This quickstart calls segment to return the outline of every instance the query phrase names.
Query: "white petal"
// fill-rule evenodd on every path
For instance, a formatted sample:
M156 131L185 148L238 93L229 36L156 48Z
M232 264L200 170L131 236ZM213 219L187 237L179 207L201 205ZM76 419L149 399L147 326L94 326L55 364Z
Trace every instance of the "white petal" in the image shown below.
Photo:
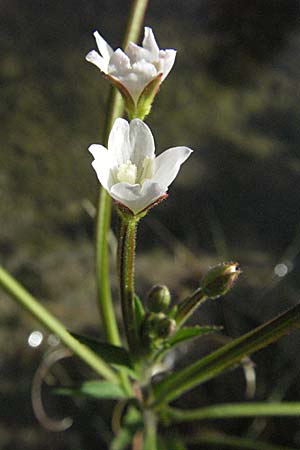
M126 88L132 97L135 102L137 103L139 97L145 87L148 83L157 73L155 66L151 63L142 60L134 63L130 71L129 71L124 75L119 76L118 78L120 81Z
M177 175L181 165L188 158L192 152L192 150L186 147L175 147L167 150L157 157L154 162L154 172L152 180L158 183L163 187L167 188L173 181Z
M131 160L131 148L129 138L129 124L126 120L121 118L117 118L114 123L109 136L108 143L108 148L111 153L111 156L114 167L120 166L121 164L125 163L129 160Z
M110 46L105 40L99 33L100 32L96 31L93 33L98 47L99 51L102 56L107 62L108 63L113 53L113 49Z
M137 166L140 171L142 170L143 162L146 157L150 158L154 158L155 147L154 140L153 136L150 129L141 119L135 119L130 122L130 128L129 137L131 149L131 162ZM139 171L137 175L139 178Z
M127 47L126 52L129 58L130 58L131 64L135 63L142 60L148 60L150 55L149 51L143 48L132 42L130 42Z
M166 50L161 50L159 53L159 65L161 70L163 74L162 81L166 78L173 66L175 61L176 55L176 50L170 49Z
M104 58L99 55L99 53L94 50L92 50L86 55L86 59L87 61L92 63L98 67L102 72L107 73L108 67L108 63Z
M151 52L152 56L156 58L154 59L157 59L159 51L159 48L155 39L152 29L149 27L145 27L144 32L143 47Z
M109 190L110 185L115 181L112 179L111 164L111 157L110 153L106 148L101 145L93 144L87 149L91 152L95 159L92 163L93 168L96 172L98 178L104 189Z
M112 186L110 192L111 196L116 200L128 207L135 215L157 200L161 196L166 192L164 191L158 183L155 183L150 180L147 180L143 183L142 188L139 184L133 185L126 183L119 183Z
M112 75L113 75L117 78L129 72L131 68L131 66L130 61L127 55L119 48L113 53L113 54L110 59L108 68L108 72Z

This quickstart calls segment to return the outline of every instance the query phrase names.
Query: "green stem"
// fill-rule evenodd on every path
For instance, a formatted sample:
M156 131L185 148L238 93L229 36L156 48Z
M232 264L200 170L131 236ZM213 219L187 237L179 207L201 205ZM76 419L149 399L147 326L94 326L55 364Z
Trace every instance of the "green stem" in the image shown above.
M81 343L68 332L60 321L59 321L45 308L9 274L0 265L0 284L7 293L11 296L22 306L29 312L42 324L61 339L62 342L100 375L109 380L118 383L119 381L117 376L113 370L105 362L101 357L97 355L87 347Z
M163 408L163 416L176 422L207 419L223 419L235 417L239 418L242 417L291 416L300 415L300 402L250 402L248 403L238 403L218 404L206 407L199 408L192 410L187 410L170 407Z
M179 303L177 310L174 317L178 327L182 326L185 321L186 321L199 305L206 301L208 297L207 296L203 291L201 287L194 291L194 292L191 296Z
M118 256L119 254L119 267L120 289L121 302L124 327L129 348L133 353L137 353L138 349L138 337L135 323L134 300L134 274L135 252L135 244L136 228L138 220L137 217L121 215L119 245Z
M157 450L157 419L153 411L145 409L144 414L144 441L143 450Z
M103 188L101 188L99 194L96 225L96 270L99 306L102 318L104 330L108 341L115 345L121 345L110 289L108 254L107 241L110 224L111 208L111 199ZM123 42L123 49L125 49L130 41L136 41L140 32L148 0L134 0L128 18L125 36ZM109 107L104 135L104 145L107 145L108 137L113 123L116 118L122 116L123 112L123 103L120 93L112 87L109 99Z

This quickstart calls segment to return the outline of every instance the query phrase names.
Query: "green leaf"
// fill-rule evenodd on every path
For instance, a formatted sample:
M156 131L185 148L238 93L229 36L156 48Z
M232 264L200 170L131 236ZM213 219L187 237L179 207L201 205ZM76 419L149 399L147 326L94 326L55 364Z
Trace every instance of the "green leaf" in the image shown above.
M300 327L300 303L284 313L236 339L225 345L201 359L195 363L187 367L167 376L153 387L154 397L154 405L158 407L178 397L188 390L218 375L226 369L230 368L240 363L242 358L260 349L277 340L281 337Z
M171 407L167 407L161 411L162 417L166 418L174 422L181 422L185 421L215 419L230 418L251 417L284 416L300 416L300 402L247 402L245 403L227 403L213 405L190 410L186 409L179 409Z
M180 329L172 336L168 339L167 343L168 347L172 347L187 340L189 340L211 332L218 331L222 329L222 327L216 326L194 326L192 327L185 327Z
M129 354L125 348L116 346L111 344L101 342L94 338L89 337L80 335L75 333L72 333L73 336L83 344L87 346L101 357L106 363L110 364L116 368L121 368L125 370L131 377L136 378L136 374L134 370L134 367Z
M108 381L96 380L91 380L81 384L80 386L74 387L60 387L55 389L55 393L62 395L71 396L84 396L96 398L117 399L123 398L127 398L127 396L124 392L120 385Z

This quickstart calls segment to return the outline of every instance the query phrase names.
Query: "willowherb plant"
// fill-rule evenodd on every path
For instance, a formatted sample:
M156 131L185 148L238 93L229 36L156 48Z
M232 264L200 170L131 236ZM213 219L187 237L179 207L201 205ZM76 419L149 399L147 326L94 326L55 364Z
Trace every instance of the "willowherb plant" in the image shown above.
M192 410L174 408L170 403L191 389L231 368L241 365L247 356L300 326L300 304L276 318L229 342L195 362L181 369L165 370L164 363L167 354L185 342L219 330L213 326L188 326L185 321L208 299L216 299L226 294L232 287L241 272L238 263L232 261L222 263L210 269L200 283L199 288L174 305L167 285L153 285L146 299L140 299L135 292L135 249L137 224L141 219L146 220L151 208L167 197L168 188L176 177L182 164L188 159L192 152L187 146L173 147L156 156L153 135L145 120L162 81L166 78L175 61L176 51L172 49L160 51L151 28L146 27L142 48L134 43L139 33L147 1L134 2L124 42L124 50L113 50L98 32L94 33L99 52L93 50L86 56L120 92L122 97L113 91L108 115L106 134L103 145L93 144L88 148L94 158L92 165L102 186L97 217L96 262L99 304L103 325L107 340L103 342L68 332L63 325L44 308L10 275L0 267L0 283L9 294L61 339L62 343L89 365L99 376L98 380L86 381L79 387L63 387L56 391L68 395L79 394L121 400L126 403L120 427L110 446L111 450L164 450L186 449L184 437L166 438L168 425L174 422L215 418L268 415L295 415L300 413L300 403L267 403L259 402L213 405ZM119 216L119 225L117 263L121 309L126 342L122 342L111 297L108 272L107 236L109 232L111 198ZM198 442L209 444L227 443L225 437L216 431L204 431ZM246 448L267 448L248 441L231 441L229 445ZM165 424L165 432L158 436L158 423ZM123 104L130 122L122 118Z

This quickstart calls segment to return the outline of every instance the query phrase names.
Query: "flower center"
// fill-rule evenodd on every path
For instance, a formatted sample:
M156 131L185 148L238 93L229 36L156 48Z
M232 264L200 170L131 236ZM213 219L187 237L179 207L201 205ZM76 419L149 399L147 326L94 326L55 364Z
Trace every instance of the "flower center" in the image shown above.
M153 162L154 158L149 158L151 157L146 156L142 162L138 166L134 164L129 160L125 163L120 164L117 168L115 173L118 182L126 182L130 184L138 184L141 186L146 179L151 179L153 170Z
M136 184L137 172L137 167L134 163L133 165L129 159L126 163L121 164L118 168L117 174L117 178L119 182L126 182L130 184Z

